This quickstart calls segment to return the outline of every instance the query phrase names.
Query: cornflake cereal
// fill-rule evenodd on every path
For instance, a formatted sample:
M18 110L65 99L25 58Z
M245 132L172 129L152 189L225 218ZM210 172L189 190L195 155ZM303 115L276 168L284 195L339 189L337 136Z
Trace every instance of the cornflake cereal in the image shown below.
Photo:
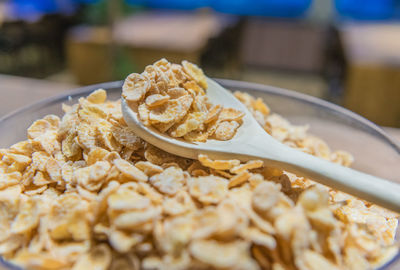
M122 96L127 102L131 109L137 112L140 120L147 126L153 126L161 132L166 133L175 138L181 138L192 142L199 141L203 142L210 138L218 140L229 140L233 138L241 124L244 113L233 108L224 108L220 105L213 106L208 100L206 95L207 85L206 77L201 69L194 64L183 60L181 65L169 63L166 59L162 59L147 67L142 74L132 73L126 78L122 90Z
M51 115L35 121L28 130L28 139L0 151L0 254L6 260L28 269L180 269L236 269L240 270L281 269L319 270L324 269L369 269L381 266L398 252L394 239L398 221L397 214L282 170L271 168L257 160L242 163L238 160L213 160L201 154L196 161L169 154L141 140L127 127L122 117L119 102L106 101L106 91L99 89L70 107L64 106L65 114L61 119ZM184 103L169 102L181 97L193 99L197 107L202 109L203 102L195 102L204 96L188 94L186 88L170 88L179 82L196 93L203 93L206 85L201 72L186 62L183 68L162 60L146 69L146 74L131 76L132 90L128 95L131 100L144 100L151 119L159 119L161 124L169 125L166 112L176 105L180 111ZM242 93L235 93L237 97L246 105L266 131L287 145L346 166L350 165L352 158L349 153L342 151L332 152L323 141L308 134L307 127L294 126L278 115L272 114L263 101ZM205 126L218 120L217 116L234 121L238 119L237 112L212 106L201 125ZM170 125L171 131L180 132L179 125L183 125L202 110L182 115L182 123ZM152 81L147 77L163 79Z

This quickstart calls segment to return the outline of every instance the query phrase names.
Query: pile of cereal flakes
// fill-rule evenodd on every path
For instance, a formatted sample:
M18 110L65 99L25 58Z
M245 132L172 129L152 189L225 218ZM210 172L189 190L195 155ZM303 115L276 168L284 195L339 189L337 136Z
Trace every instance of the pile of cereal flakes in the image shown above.
M33 123L28 130L28 139L0 151L0 254L5 260L30 269L111 269L115 270L134 269L233 269L250 270L267 269L278 270L291 269L312 270L349 269L353 270L374 268L383 264L398 252L394 237L398 222L396 214L348 195L278 169L273 169L256 160L243 163L237 160L212 160L201 154L197 160L186 159L169 154L139 139L126 125L120 109L120 101L107 101L106 91L99 89L72 106L63 106L65 113L61 120L57 116L49 115ZM332 152L322 140L307 134L306 127L294 126L278 115L272 114L261 99L256 99L244 93L235 94L247 106L267 132L284 143L322 158L347 166L351 164L352 156L343 151Z
M162 59L151 65L147 66L142 74L132 73L126 79L122 88L122 97L127 101L130 108L137 112L140 120L147 126L153 126L161 132L177 138L182 138L188 141L193 142L199 141L203 142L210 138L220 140L230 140L236 133L241 124L244 113L233 108L224 108L218 104L213 105L207 98L206 91L208 86L206 78L202 70L194 64L187 61L182 61L182 65L174 64L169 63L166 59Z

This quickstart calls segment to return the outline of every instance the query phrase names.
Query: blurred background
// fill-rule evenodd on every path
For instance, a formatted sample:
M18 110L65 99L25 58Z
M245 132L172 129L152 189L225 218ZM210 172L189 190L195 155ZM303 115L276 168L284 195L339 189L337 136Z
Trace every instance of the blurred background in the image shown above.
M141 72L145 66L162 57L174 62L186 59L200 65L210 77L225 78L248 81L286 88L328 100L348 108L381 125L400 128L400 0L164 0L0 0L0 117L11 111L34 101L78 86L123 79L131 72Z

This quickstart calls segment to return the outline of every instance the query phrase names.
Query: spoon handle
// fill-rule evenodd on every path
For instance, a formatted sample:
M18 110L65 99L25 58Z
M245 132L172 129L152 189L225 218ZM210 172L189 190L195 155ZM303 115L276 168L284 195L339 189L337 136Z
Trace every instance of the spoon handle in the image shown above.
M299 175L316 181L320 183L347 193L376 204L396 212L400 213L400 185L396 183L351 169L305 153L276 142L272 143L266 143L265 138L261 140L256 139L242 146L239 154L243 154L249 156L256 157L264 160L266 165L276 166Z

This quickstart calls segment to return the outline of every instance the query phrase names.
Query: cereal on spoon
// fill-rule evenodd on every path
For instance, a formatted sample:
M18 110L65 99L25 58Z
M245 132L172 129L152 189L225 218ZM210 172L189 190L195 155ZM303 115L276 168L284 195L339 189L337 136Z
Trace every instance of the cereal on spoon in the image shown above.
M397 226L397 214L290 173L269 167L261 161L213 160L201 155L195 160L174 156L141 140L128 128L122 116L119 101L108 101L106 91L99 89L72 106L63 106L65 113L61 120L52 114L34 122L27 131L27 139L0 151L0 255L6 260L28 269L217 269L270 269L274 270L287 269L314 270L327 269L369 269L378 267L393 257L399 251L394 239ZM293 125L279 115L271 113L264 101L238 91L235 96L245 104L264 129L275 138L288 145L325 159L347 166L353 161L351 155L344 151L331 151L325 142L307 133L307 127ZM145 103L136 103L150 113L166 97L154 96ZM222 110L217 104L206 112L213 121L221 118ZM183 94L184 88L169 93L170 99L189 96L194 100L197 95ZM146 80L135 79L146 90L142 97L149 96ZM208 129L206 120L200 134ZM195 81L201 90L206 86ZM166 96L161 92L153 94Z
M166 59L162 59L146 67L144 72L140 74L133 73L128 76L125 81L122 90L122 95L133 110L137 112L141 121L148 126L153 126L161 132L177 138L183 138L188 141L205 141L209 138L220 140L229 140L234 136L241 123L244 113L233 108L224 108L218 104L212 105L206 96L207 84L206 78L202 70L195 65L186 61L182 61L182 65L174 64L169 63Z

